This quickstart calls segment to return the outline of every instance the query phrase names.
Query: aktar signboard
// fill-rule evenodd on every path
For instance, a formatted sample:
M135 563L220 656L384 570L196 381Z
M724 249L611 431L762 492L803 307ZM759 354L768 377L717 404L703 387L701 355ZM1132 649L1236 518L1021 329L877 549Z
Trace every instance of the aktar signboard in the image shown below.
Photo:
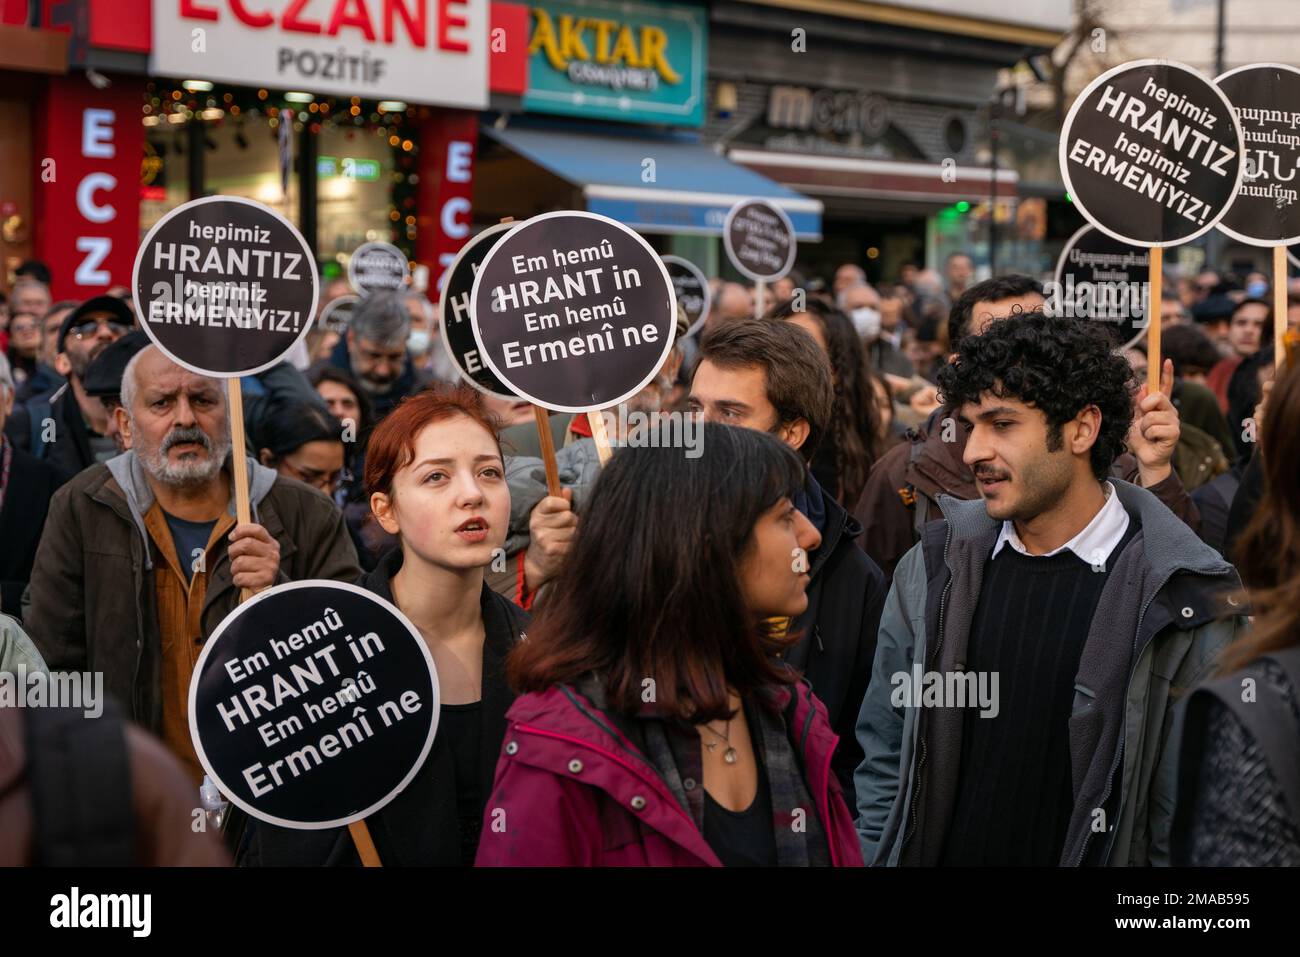
M527 87L523 105L529 110L637 122L700 126L704 118L707 35L707 10L703 7L658 3L614 2L607 0L565 0L532 6Z
M272 88L480 109L488 105L488 4L482 0L258 0L153 0L153 38L150 70L154 74L207 79Z

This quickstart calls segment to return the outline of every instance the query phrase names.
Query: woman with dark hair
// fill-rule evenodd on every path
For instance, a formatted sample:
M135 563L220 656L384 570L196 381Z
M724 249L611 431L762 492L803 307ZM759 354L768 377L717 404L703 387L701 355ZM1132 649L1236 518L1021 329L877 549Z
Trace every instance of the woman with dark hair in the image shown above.
M430 388L405 399L380 422L371 438L365 476L375 517L401 544L357 583L397 606L425 639L436 667L440 692L439 727L432 749L414 778L392 802L366 820L381 861L386 865L470 865L474 860L494 767L506 729L506 713L513 699L505 680L505 658L521 637L528 615L485 585L485 568L503 545L509 524L510 499L499 442L499 426L477 392L465 386L454 390ZM360 862L346 828L311 831L291 830L253 822L238 855L238 864L355 865Z
M364 473L366 448L374 422L369 398L354 377L347 372L331 366L320 366L310 373L309 380L334 417L341 421L344 427L345 463L341 481L332 496L343 512L363 570L368 571L374 568L380 556L395 544L394 540L384 533L371 512L362 477Z
M309 380L332 414L341 421L353 420L359 441L357 446L364 448L363 437L368 436L373 420L369 399L355 378L347 372L331 366L322 366L310 373Z
M341 482L344 464L343 424L317 403L288 399L277 399L272 402L260 418L257 430L251 437L260 462L280 474L309 484L332 497Z
M808 298L799 311L794 300L778 303L765 318L791 321L807 331L829 357L834 389L834 406L830 429L825 440L814 456L812 470L819 483L840 502L850 507L858 501L870 470L882 449L879 407L862 343L851 320L839 310L816 299Z
M1178 772L1178 797L1171 837L1171 864L1180 865L1229 866L1300 866L1300 669L1300 438L1300 374L1291 369L1272 386L1263 419L1259 450L1252 464L1261 468L1264 495L1236 546L1237 563L1255 616L1252 631L1226 649L1219 666L1220 678L1194 691L1187 699ZM1230 600L1244 607L1246 595Z
M830 762L837 741L821 704L780 657L799 639L773 620L798 616L807 605L807 552L818 546L819 533L790 502L803 486L804 467L798 456L775 437L755 430L705 423L700 457L688 458L666 441L624 448L605 466L585 510L574 549L509 665L510 681L521 696L512 708L478 854L478 865L861 865L858 841Z

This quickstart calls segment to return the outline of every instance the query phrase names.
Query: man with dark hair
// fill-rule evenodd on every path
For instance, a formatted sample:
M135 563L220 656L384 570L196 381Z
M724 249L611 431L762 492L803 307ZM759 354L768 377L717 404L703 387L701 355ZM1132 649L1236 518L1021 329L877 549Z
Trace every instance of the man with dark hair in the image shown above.
M1258 353L1268 331L1272 330L1272 307L1267 301L1248 297L1232 307L1225 334L1228 353L1206 375L1206 384L1215 394L1224 413L1228 412L1228 386L1241 361Z
M993 323L982 335L969 336L940 375L940 390L967 435L963 458L974 473L982 501L942 500L944 520L929 523L898 567L882 619L873 679L857 726L865 757L857 773L858 823L865 859L892 865L1145 865L1167 863L1177 745L1173 706L1180 695L1213 669L1216 656L1247 624L1231 605L1240 582L1235 570L1146 490L1107 476L1129 433L1134 403L1147 416L1161 405L1144 384L1135 397L1132 369L1085 321L1030 313ZM1148 428L1170 440L1176 427L1165 420Z
M123 336L134 324L134 316L121 299L109 296L97 296L82 303L65 316L59 328L56 341L56 369L68 381L48 396L38 396L28 401L9 426L9 436L19 446L39 458L47 458L65 481L94 463L103 462L117 454L117 446L108 435L108 415L98 398L87 395L84 388L84 377L91 362L110 344Z
M882 573L854 541L861 532L857 522L819 485L809 470L803 493L794 503L822 535L819 547L807 557L809 608L788 626L803 636L789 652L786 660L803 672L828 711L829 721L841 739L831 763L848 801L853 799L853 773L862 755L853 732L856 717L867 688L886 583ZM804 329L783 320L762 319L721 325L705 334L689 398L691 412L704 419L773 433L810 463L828 428L834 400L829 359Z
M946 291L950 299L955 301L961 298L970 286L974 273L974 265L970 256L964 253L958 252L948 256L945 265L945 273Z
M863 529L862 545L888 576L918 539L921 526L939 516L939 495L968 500L979 497L973 474L963 460L965 433L958 429L952 411L940 405L922 425L908 431L907 440L889 450L874 466L863 493L853 511ZM1111 468L1112 474L1148 489L1194 529L1197 518L1192 501L1170 465L1178 437L1178 414L1166 396L1156 413L1173 424L1172 440L1151 441L1140 429L1129 434L1129 453L1121 449ZM949 318L949 334L953 349L960 349L966 337L979 337L994 319L1042 311L1045 301L1041 284L1027 275L1007 275L975 284L953 304Z

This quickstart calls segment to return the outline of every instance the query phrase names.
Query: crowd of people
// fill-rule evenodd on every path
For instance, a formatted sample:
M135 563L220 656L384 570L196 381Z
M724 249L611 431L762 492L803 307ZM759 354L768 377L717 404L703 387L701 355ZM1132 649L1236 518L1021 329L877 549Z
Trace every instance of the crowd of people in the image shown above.
M907 265L887 284L849 262L823 278L796 271L762 291L715 279L709 320L688 338L684 318L666 363L629 406L646 414L663 441L630 441L614 427L615 454L603 468L586 416L550 416L562 493L550 494L532 407L470 389L441 346L435 307L418 291L372 293L314 328L284 362L241 380L251 521L237 520L226 385L176 365L139 329L129 291L116 288L82 302L54 301L43 264L23 264L0 313L0 668L100 673L111 702L94 733L111 744L80 750L34 744L91 732L32 713L27 747L1 751L0 837L0 863L360 864L349 829L294 830L230 812L216 835L189 827L204 776L190 733L187 697L199 652L242 595L309 578L354 583L397 606L425 640L437 669L442 704L435 744L414 779L366 824L385 865L1300 865L1300 448L1300 378L1273 354L1273 295L1263 274L1170 276L1159 309L1163 346L1159 390L1146 386L1146 344L1118 342L1108 324L1053 315L1040 281L1013 273L976 281L974 261L958 253L938 271ZM76 840L40 816L76 813L65 801L19 813L68 753L96 753L107 788L132 786L136 841ZM700 454L684 455L667 427L673 413L701 421ZM323 283L319 312L351 291L338 279ZM1300 327L1300 289L1293 290L1286 322Z

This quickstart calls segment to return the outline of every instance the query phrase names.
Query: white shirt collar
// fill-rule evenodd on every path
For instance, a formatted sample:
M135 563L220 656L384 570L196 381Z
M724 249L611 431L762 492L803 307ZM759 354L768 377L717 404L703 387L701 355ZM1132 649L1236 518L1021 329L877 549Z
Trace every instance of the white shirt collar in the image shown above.
M1068 550L1090 565L1104 569L1106 560L1127 531L1130 520L1127 511L1120 502L1112 484L1106 481L1103 487L1105 495L1105 503L1088 525L1067 543L1047 553L1035 556L1028 551L1020 539L1011 520L1004 521L990 558L996 558L1003 546L1008 544L1019 553L1032 557L1049 557Z

